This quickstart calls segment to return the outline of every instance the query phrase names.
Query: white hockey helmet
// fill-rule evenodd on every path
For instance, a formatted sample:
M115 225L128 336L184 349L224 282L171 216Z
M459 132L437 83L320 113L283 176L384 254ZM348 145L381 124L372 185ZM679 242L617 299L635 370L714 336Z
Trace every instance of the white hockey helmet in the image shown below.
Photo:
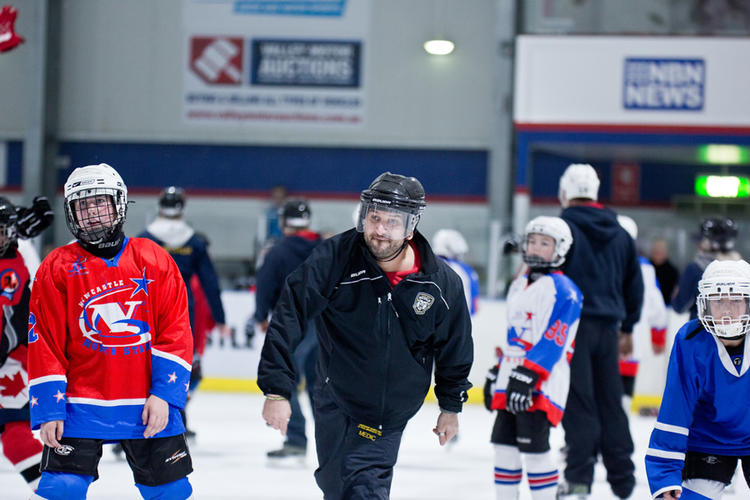
M637 224L631 217L624 215L617 215L617 220L620 226L630 235L633 240L637 240L638 232L638 228Z
M598 198L598 193L600 181L594 168L589 164L570 164L561 177L559 183L558 197L561 204L564 208L568 206L569 200L576 199L586 199L596 201Z
M439 229L432 238L431 244L432 250L438 255L449 258L458 259L467 253L469 249L467 242L459 231L452 229Z
M531 268L552 268L559 267L565 262L565 258L573 242L573 238L568 224L562 219L558 217L543 216L539 216L531 220L526 226L523 241L521 247L524 262ZM551 261L546 261L535 255L530 255L526 252L529 236L531 234L540 234L548 236L555 240L555 250Z
M705 329L717 337L732 340L741 338L750 331L750 264L743 260L734 261L730 260L720 261L715 259L706 268L698 285L698 293L697 301L698 317ZM720 300L723 305L719 305Z
M127 207L127 188L121 177L115 169L104 163L77 168L71 173L64 185L64 206L67 224L70 230L76 238L87 243L96 244L104 241L121 229L126 217ZM77 219L73 202L85 198L92 197L105 194L111 198L113 214L113 222L107 226L102 225L93 229Z

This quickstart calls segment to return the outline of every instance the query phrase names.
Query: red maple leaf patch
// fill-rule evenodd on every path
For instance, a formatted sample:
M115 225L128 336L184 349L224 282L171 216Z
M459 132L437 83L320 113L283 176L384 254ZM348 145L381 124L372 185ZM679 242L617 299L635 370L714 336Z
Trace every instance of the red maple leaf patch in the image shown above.
M0 379L0 395L4 396L15 397L24 389L25 385L21 372L18 372L12 376L5 376Z
M10 51L25 40L15 33L15 23L17 15L17 10L11 6L5 5L0 8L0 52Z

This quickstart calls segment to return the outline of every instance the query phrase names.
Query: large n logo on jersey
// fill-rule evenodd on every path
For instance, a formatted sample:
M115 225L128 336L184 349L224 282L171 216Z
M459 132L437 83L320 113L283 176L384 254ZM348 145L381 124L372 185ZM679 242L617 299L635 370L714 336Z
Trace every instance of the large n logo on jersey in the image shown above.
M128 300L133 294L134 286L122 285L101 292L93 296L84 303L83 311L79 319L79 327L86 338L105 347L123 347L143 344L151 340L150 325L144 320L143 307L146 301L136 300ZM123 297L118 302L118 296Z

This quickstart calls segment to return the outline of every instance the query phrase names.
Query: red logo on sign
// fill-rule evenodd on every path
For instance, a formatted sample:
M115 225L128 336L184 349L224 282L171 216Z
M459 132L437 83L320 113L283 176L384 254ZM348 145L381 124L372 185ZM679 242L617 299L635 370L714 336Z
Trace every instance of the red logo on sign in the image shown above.
M14 26L17 15L17 10L11 6L7 6L0 7L0 52L8 51L14 48L24 41L24 39L16 34Z
M190 58L190 66L194 73L208 84L239 85L242 79L243 57L243 39L228 37L193 37L191 41Z
M614 163L612 167L612 192L611 199L612 203L624 205L638 204L640 201L640 165L631 163Z

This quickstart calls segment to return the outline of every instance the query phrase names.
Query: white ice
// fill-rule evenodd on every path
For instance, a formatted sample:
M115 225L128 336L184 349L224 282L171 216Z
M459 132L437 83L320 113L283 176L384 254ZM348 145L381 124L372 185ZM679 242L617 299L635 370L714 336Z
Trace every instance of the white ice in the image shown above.
M195 471L189 476L197 499L317 500L323 498L312 477L316 462L313 444L309 445L305 467L283 468L269 466L265 453L280 446L282 438L278 432L266 427L261 417L262 397L258 395L198 392L189 407L190 425L197 433L197 441L191 448ZM460 440L450 447L440 447L432 431L439 411L435 404L427 404L410 422L404 435L394 476L391 498L395 500L475 500L494 500L492 451L489 438L494 416L478 405L467 405L460 416ZM126 462L116 460L107 444L99 469L101 478L90 486L88 499L140 499ZM650 499L646 482L643 458L654 421L651 417L631 416L631 426L636 448L637 487L632 499ZM13 471L4 457L0 461L0 499L28 499L29 491L20 476ZM607 500L613 498L605 479L605 469L598 463L591 500ZM750 499L750 493L740 472L734 479L735 491L724 495L725 500ZM551 438L553 450L558 450L563 442L562 430L554 429ZM521 500L531 500L528 488L522 485Z

